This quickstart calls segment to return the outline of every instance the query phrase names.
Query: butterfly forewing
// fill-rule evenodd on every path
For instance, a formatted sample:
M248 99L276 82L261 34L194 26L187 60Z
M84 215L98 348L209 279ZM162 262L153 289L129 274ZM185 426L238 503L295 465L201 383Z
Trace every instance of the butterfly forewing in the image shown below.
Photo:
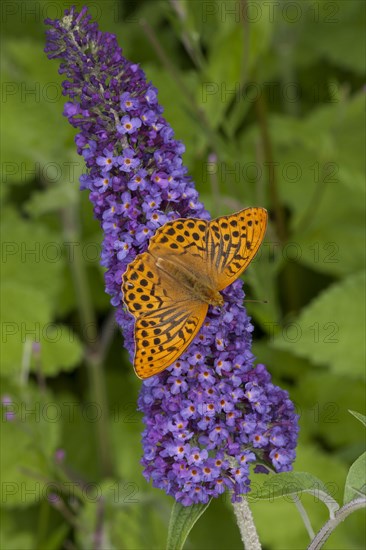
M149 250L152 255L157 256L158 252L164 249L166 254L174 254L177 258L184 257L192 258L197 260L201 267L206 255L206 248L207 250L206 240L209 223L205 220L189 218L187 219L182 218L167 223L159 229L150 241Z
M262 208L247 208L230 216L225 216L212 220L209 225L209 232L207 240L208 244L207 249L207 257L209 268L209 274L216 286L217 290L222 290L237 279L248 266L257 252L265 234L267 222L267 211Z

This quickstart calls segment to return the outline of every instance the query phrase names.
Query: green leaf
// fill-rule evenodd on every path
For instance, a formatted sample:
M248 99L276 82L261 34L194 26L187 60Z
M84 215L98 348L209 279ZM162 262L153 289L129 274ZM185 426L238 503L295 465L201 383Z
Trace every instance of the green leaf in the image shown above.
M205 71L201 75L202 81L197 91L197 101L205 112L213 128L217 128L221 123L228 105L235 99L235 95L239 93L238 86L240 82L240 74L242 59L243 28L238 25L224 28L217 34L212 43L208 61Z
M61 273L64 266L63 247L60 235L39 221L27 221L20 217L15 211L9 209L4 211L1 226L1 232L3 236L3 262L1 276L4 281L16 282L30 293L32 289L37 292L42 292L45 299L53 300L60 290L62 283Z
M201 43L203 36L203 25L201 30L198 25L202 24L202 6L196 6L191 3L187 4L187 0L183 0L176 4L172 4L164 3L160 6L165 9L162 17L168 18L171 28L173 28L175 36L180 38L181 42L183 42L191 57L194 62L195 66L199 67L203 64L204 60L201 48Z
M364 91L357 94L348 101L341 103L337 112L330 110L330 116L337 116L330 127L335 144L335 159L336 163L339 168L339 179L350 192L355 192L364 194L365 190L364 181L364 165L363 154L366 145L365 140L365 130L362 121L362 117L364 114Z
M247 309L249 314L254 317L257 323L260 323L264 330L273 325L280 315L277 291L275 284L276 278L276 266L271 261L266 241L264 242L243 276L244 283L249 283L249 289L245 286L246 297L245 295L244 304ZM263 300L267 303L251 303L250 299L257 299L259 302Z
M7 388L7 394L11 399L11 404L2 408L14 414L13 420L7 421L2 413L1 426L1 433L7 445L1 445L1 460L3 493L2 506L9 508L31 506L46 498L51 491L50 482L52 476L54 453L59 444L60 436L60 423L61 407L51 393L44 390L40 390L29 383L26 387L16 388Z
M364 130L362 126L363 98L360 93L348 102L326 106L316 110L304 121L289 122L294 132L289 131L288 146L283 147L281 126L274 130L273 136L278 145L276 159L279 163L277 171L282 198L293 210L293 225L294 233L290 239L295 243L298 254L298 260L314 270L337 275L356 271L363 268L365 255L362 247L364 220L364 169L362 161L365 144Z
M295 119L286 115L272 115L269 120L271 134L276 150L276 161L281 161L282 157L289 166L291 153L295 155L294 159L298 164L302 157L299 146L311 155L311 159L307 160L307 155L304 156L304 162L299 164L303 174L293 171L290 166L278 167L281 177L279 182L290 198L301 193L305 196L309 189L299 187L300 178L304 177L304 181L312 189L315 184L328 184L334 192L334 185L338 180L350 190L364 194L364 170L362 156L365 146L365 135L362 120L362 116L364 108L364 93L358 93L353 96L316 108L304 119ZM331 163L330 169L326 171L326 163ZM303 209L303 204L297 204L297 209Z
M304 438L314 438L318 441L322 441L332 449L336 449L347 454L347 461L351 461L363 451L362 442L364 428L360 423L356 423L348 411L351 405L359 409L365 408L365 394L363 386L358 379L322 370L304 370L295 358L294 369L299 378L296 387L291 387L291 397L296 404L296 409L301 418L301 433Z
M70 392L62 392L59 396L59 402L61 409L62 432L65 434L63 442L63 448L66 454L68 463L72 465L75 470L82 472L85 477L91 479L97 478L98 474L98 464L96 459L91 460L90 457L95 457L98 455L97 442L95 436L95 431L101 414L106 414L105 411L101 411L98 405L91 399L81 402L75 395ZM80 446L80 441L84 442Z
M317 58L322 61L327 60L336 66L363 74L365 67L365 61L363 53L365 49L365 13L362 2L346 2L337 0L330 2L316 2L306 10L307 20L297 46L300 54L310 62ZM348 48L348 44L352 42L354 46L353 51Z
M364 205L365 197L363 157L365 142L362 118L364 99L360 93L348 100L318 108L301 120L286 116L272 115L269 119L271 139L273 143L275 163L272 170L276 173L281 200L292 212L290 241L282 251L282 260L299 262L314 270L338 276L355 272L364 268ZM244 179L249 165L257 166L258 173L253 182L259 186L267 172L266 166L258 162L256 147L260 138L257 125L245 131L240 141L243 157L239 166ZM273 236L271 244L280 251L279 244Z
M328 366L334 373L347 375L349 377L360 378L364 376L365 339L364 313L363 306L365 299L365 273L361 272L350 276L342 282L334 284L313 300L303 311L297 319L287 325L275 338L273 344L275 348L287 350L298 356L308 358L315 364L321 366Z
M61 93L61 85L62 77L57 74L57 68L51 64L44 53L44 44L28 37L4 40L2 49L4 73L4 81L12 84L6 99L8 107L3 111L2 128L2 153L6 178L5 183L21 183L34 179L36 173L43 174L51 161L62 170L61 157L66 145L71 144L74 132L61 117L64 99ZM55 133L57 128L57 139L50 139ZM21 131L19 129L19 121L23 121Z
M332 515L340 508L338 504L329 492L326 486L321 480L307 472L287 472L284 473L265 475L262 483L258 483L258 474L255 478L255 489L254 494L250 493L251 498L262 500L269 500L282 497L289 495L297 496L304 492L314 495L317 499L322 500L326 505Z
M4 352L1 361L2 372L9 374L19 372L26 342L41 342L41 370L46 375L55 375L61 370L70 370L79 362L82 354L80 342L74 331L64 326L53 323L52 314L63 283L62 272L65 267L63 243L58 235L41 222L25 220L9 208L5 213L1 226L2 234L7 236L3 244L3 263L1 276L4 280L1 291L3 297L1 305L1 314ZM41 205L43 193L38 200ZM35 366L34 361L26 367Z
M361 496L366 496L366 451L353 463L349 470L346 481L344 497L344 504L346 504L352 500Z
M26 528L20 525L19 518L19 510L16 514L13 510L8 510L2 506L0 509L0 522L1 526L0 533L0 548L8 550L34 550L35 546L35 534L30 525Z
M59 183L40 192L33 193L31 198L27 203L25 209L31 217L38 217L46 213L53 212L58 212L63 208L70 207L75 204L78 199L79 190L77 186L69 181Z
M41 372L44 376L54 376L60 372L70 370L79 364L83 354L83 348L75 330L64 325L57 324L52 321L50 305L43 292L24 288L15 282L3 283L1 290L1 298L0 315L2 330L2 350L0 366L2 374L15 377L20 375L21 367L27 371L32 370ZM40 348L39 357L32 354L32 347L29 348L29 357L24 365L24 359L28 353L26 346L33 342L40 342Z
M164 548L164 531L167 508L162 505L162 501L155 500L140 491L140 486L128 480L105 479L96 485L96 493L99 498L87 498L78 515L78 528L76 533L77 547L83 550L89 550L95 546L96 514L103 512L103 527L101 535L100 549L125 549Z
M194 97L194 90L198 87L197 76L193 71L189 72L181 73L180 76L185 89L175 80L174 75L168 73L168 72L149 65L144 67L148 78L152 80L159 89L159 102L164 108L164 116L174 129L175 136L186 144L186 152L184 158L188 164L192 163L198 151L204 151L206 146L207 140L194 111L191 106L190 95ZM170 100L174 96L174 101ZM199 104L197 104L197 109L199 108Z
M247 28L225 13L227 6L219 2L217 6L222 15L221 23L211 41L207 65L202 74L202 80L198 98L212 125L215 129L222 123L225 128L228 122L226 115L227 108L233 103L235 114L229 119L228 130L231 135L241 122L251 104L246 97L245 91L240 88L244 81L249 80L252 71L261 55L266 51L269 45L273 27L268 17L255 17L260 7L248 3L249 16ZM240 18L244 17L240 14Z
M301 232L296 233L296 228L290 243L285 246L284 257L295 257L301 263L313 270L339 277L353 273L364 268L364 250L362 246L362 226L364 222L364 215L361 208L362 199L354 193L346 193L340 189L338 184L333 185L339 189L333 189L332 196L327 192L319 207L316 219L309 220ZM344 215L345 211L349 212L346 220ZM343 203L344 209L341 213L340 207ZM332 208L336 201L337 205ZM323 203L324 199L328 204ZM358 205L354 204L358 200Z
M291 496L285 496L284 498L271 500L260 500L250 503L262 545L269 548L282 549L307 548L309 541L301 518ZM310 472L315 476L325 485L327 491L338 503L342 501L347 469L342 461L333 453L322 451L318 445L312 445L309 439L305 438L305 444L299 444L297 448L296 469L305 472ZM346 522L339 527L332 536L332 548L363 548L364 532L362 518L357 518L357 514L348 518L352 525L351 532ZM310 518L314 530L316 533L329 518L328 510L316 496L305 492L301 494L300 499ZM256 479L253 475L252 482L257 483ZM284 518L286 518L286 524L284 529ZM260 491L256 489L254 496ZM258 474L258 478L263 476Z
M179 503L175 502L172 508L168 532L167 550L180 550L182 549L189 534L195 524L208 507L211 501L211 500L206 504L197 504L189 506L184 506Z
M58 550L62 547L63 543L66 538L69 531L70 531L70 527L66 522L56 528L54 527L51 531L49 535L46 539L41 541L42 550Z
M349 410L350 413L356 418L365 426L366 426L366 416L362 414L352 410Z
M53 323L49 323L48 325L44 326L41 334L39 358L40 366L38 367L37 363L38 359L33 356L31 364L31 369L36 370L40 369L45 376L55 376L61 371L69 371L76 367L80 362L83 356L83 348L79 338L74 330L66 326Z
M23 356L27 342L40 341L42 333L51 322L51 305L43 291L24 287L16 281L10 281L2 284L1 291L0 317L2 330L2 340L1 371L3 375L19 376ZM29 369L29 364L24 366Z

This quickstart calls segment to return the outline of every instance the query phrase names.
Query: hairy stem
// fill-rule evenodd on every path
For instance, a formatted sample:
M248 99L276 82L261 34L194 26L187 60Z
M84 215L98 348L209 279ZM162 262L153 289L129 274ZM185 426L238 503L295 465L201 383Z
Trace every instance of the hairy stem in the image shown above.
M242 495L242 501L233 503L234 512L236 517L241 536L242 541L244 545L245 550L261 550L261 546L254 522L253 516L246 498Z
M328 520L319 531L308 547L308 550L317 550L321 548L330 536L337 526L349 516L353 512L359 509L366 508L366 498L361 498L355 499L348 503L338 510L338 511L335 515L335 517Z

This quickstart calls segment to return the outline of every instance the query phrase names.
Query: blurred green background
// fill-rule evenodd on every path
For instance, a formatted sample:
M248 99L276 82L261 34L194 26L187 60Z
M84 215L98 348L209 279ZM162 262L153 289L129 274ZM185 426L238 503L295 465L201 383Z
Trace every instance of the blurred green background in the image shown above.
M261 252L244 275L247 297L270 303L247 303L254 325L254 350L259 362L265 362L276 383L288 389L300 416L300 439L295 469L317 475L341 504L348 468L363 450L364 430L348 410L365 411L364 370L364 271L365 137L364 132L365 8L363 0L333 1L108 1L85 2L102 31L115 32L127 58L140 64L156 87L168 121L186 146L184 160L206 205L214 217L251 205L266 206L272 218ZM77 189L84 162L75 154L74 131L62 116L63 104L57 62L49 62L44 53L44 17L60 17L69 3L61 1L3 1L2 6L2 208L1 393L3 400L1 462L1 548L5 550L77 548L159 549L164 547L172 500L148 485L140 470L142 416L135 411L140 381L135 377L113 319L113 309L104 291L103 272L98 262L102 235L86 195ZM253 511L264 549L304 549L310 541L296 509L288 498L266 501L252 498ZM214 501L192 531L186 546L192 549L238 549L242 546L228 496ZM362 512L356 513L338 528L325 547L329 549L360 549L365 547ZM316 531L328 517L325 505L308 494L301 498Z

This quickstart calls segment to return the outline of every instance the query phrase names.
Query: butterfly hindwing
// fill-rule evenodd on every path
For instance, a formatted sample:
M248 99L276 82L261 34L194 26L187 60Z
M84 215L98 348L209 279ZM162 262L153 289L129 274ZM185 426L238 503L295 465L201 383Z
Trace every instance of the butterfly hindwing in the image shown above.
M136 317L154 310L161 306L169 297L164 295L164 290L161 285L161 281L154 262L149 254L145 253L137 256L134 261L130 263L126 271L123 276L123 281L122 288L124 296L124 301L130 312Z
M148 251L139 255L135 259L128 267L124 275L122 288L125 302L129 310L136 317L135 330L135 352L134 365L137 375L143 379L162 371L178 358L190 343L200 328L207 314L208 305L201 301L195 300L183 285L179 285L156 266L156 258Z
M135 351L134 366L136 373L140 378L144 379L160 372L173 363L180 356L193 340L200 328L206 316L208 307L204 302L193 302L186 306L178 303L161 311L142 316L136 320L135 331L135 341L136 347Z

